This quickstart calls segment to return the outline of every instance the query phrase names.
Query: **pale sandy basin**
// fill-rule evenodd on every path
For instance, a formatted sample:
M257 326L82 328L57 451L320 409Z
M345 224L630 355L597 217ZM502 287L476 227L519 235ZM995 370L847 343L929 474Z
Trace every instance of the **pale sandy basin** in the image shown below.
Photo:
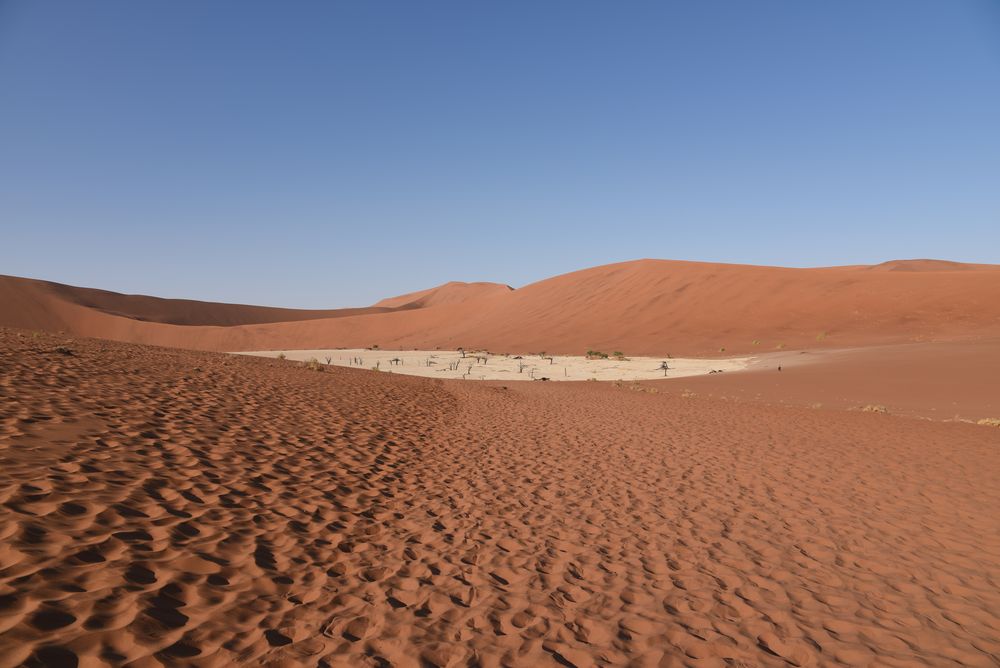
M456 351L424 350L316 349L312 350L283 350L242 352L236 354L276 358L282 355L287 359L305 362L314 359L322 364L369 369L415 376L458 379L527 381L534 380L570 381L597 380L602 381L663 379L705 375L713 372L732 372L746 369L755 358L749 357L718 359L632 357L622 359L590 359L580 356L501 355L478 352L463 353ZM665 362L668 369L661 368Z

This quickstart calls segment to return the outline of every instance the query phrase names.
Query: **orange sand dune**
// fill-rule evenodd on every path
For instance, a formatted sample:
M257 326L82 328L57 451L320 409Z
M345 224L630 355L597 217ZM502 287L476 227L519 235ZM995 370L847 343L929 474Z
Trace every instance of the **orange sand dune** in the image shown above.
M395 309L379 307L318 310L293 309L209 302L181 299L166 299L141 295L129 295L103 290L70 286L51 282L0 275L0 309L6 326L52 331L77 329L79 320L103 321L110 322L104 315L146 322L189 326L194 325L234 326L247 324L272 323L313 319L324 319L373 313L390 312Z
M990 427L730 401L673 391L639 392L602 383L463 384L333 367L321 373L287 362L0 330L0 668L23 665L516 666L995 666L1000 658L1000 430Z
M480 299L488 296L510 292L512 288L506 285L486 282L479 282L469 283L453 281L434 288L419 291L384 299L376 303L374 307L387 307L396 308L404 306L419 307L434 306L442 304L451 304L476 299Z
M963 263L949 261L929 259L916 259L914 260L899 260L889 261L868 267L872 271L892 271L915 272L942 271L964 271L995 270L999 267L995 265Z
M381 312L366 309L359 313L282 322L239 324L229 326L179 325L118 316L74 303L60 303L58 310L35 294L6 288L0 292L0 324L36 328L118 340L206 350L245 350L380 346L384 348L483 348L499 351L542 351L575 355L592 348L653 355L672 354L696 355L758 352L777 348L837 347L1000 336L1000 271L993 265L960 265L961 270L942 270L941 264L910 260L907 271L874 271L867 267L801 269L654 260L642 260L593 268L551 278L516 290L490 284L485 288L440 291L451 296L436 300L433 292L403 296L387 303L402 303L398 309ZM475 298L456 300L456 295L469 293ZM32 314L29 325L23 313Z

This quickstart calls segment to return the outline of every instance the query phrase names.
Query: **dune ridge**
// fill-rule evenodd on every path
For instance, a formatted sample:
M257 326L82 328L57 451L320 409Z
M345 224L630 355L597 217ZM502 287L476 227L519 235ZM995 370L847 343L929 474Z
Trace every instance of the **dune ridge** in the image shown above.
M404 306L419 308L454 303L506 293L514 289L504 284L485 282L475 282L471 283L452 281L436 287L380 300L373 306L380 307L398 308Z
M885 415L744 404L669 391L652 394L598 383L501 385L432 380L338 368L317 372L291 362L0 330L0 665L118 665L509 666L632 666L995 665L1000 653L1000 535L1000 432L994 428L907 420Z
M937 261L898 261L891 267L843 267L802 269L659 260L640 260L587 269L551 278L514 290L495 284L452 285L384 300L378 306L328 317L312 311L293 321L236 323L231 325L175 324L176 318L153 322L107 313L77 302L61 301L56 305L9 277L0 281L0 324L124 341L206 350L312 349L379 345L384 348L480 348L503 352L551 352L574 355L590 349L620 350L636 355L703 355L741 354L786 347L836 347L993 337L1000 336L1000 271L994 265L959 265Z
M123 294L105 290L78 287L45 281L0 275L0 310L5 326L48 331L73 330L79 327L93 327L89 323L100 323L119 318L143 322L187 326L232 326L316 319L325 319L366 314L392 312L394 308L380 307L310 310L198 301ZM79 320L89 324L80 325Z

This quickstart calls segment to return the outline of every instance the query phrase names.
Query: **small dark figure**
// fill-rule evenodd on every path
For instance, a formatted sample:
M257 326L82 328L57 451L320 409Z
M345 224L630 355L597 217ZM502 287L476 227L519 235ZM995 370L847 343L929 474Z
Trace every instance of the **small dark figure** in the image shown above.
M778 367L778 371L781 372L782 370L782 368L780 364Z

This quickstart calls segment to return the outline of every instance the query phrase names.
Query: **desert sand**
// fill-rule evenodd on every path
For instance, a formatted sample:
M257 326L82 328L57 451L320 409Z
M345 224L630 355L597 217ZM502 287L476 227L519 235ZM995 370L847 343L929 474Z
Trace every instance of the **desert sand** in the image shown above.
M657 260L642 260L591 268L551 278L514 290L504 285L454 283L380 302L374 307L328 311L305 311L136 297L8 277L0 278L0 325L191 349L227 351L380 347L384 349L481 349L517 353L545 350L559 355L581 355L590 349L624 352L627 356L727 357L779 350L837 348L1000 337L1000 267L926 260L889 262L881 265L802 269Z
M0 329L0 666L34 665L613 666L996 666L1000 649L1000 428L733 400L679 391L682 381L659 381L657 394L641 383L469 383L333 367L314 372L298 362L161 348ZM726 381L753 375L742 373L702 379Z
M300 361L377 370L383 372L443 379L533 381L634 381L709 375L746 369L754 361L751 357L716 359L678 358L567 356L540 354L504 355L481 351L331 349L311 350L249 351L241 354Z
M881 407L892 414L946 421L975 421L1000 417L1000 339L908 344L845 349L792 351L759 355L742 373L683 379L684 387L694 392L730 399L805 406L822 409L862 409L867 406Z
M743 666L994 666L1000 663L1000 457L1000 274L996 266L902 260L873 266L795 269L640 260L583 270L514 290L499 283L454 283L386 299L365 308L310 311L127 295L0 276L0 668L19 666ZM590 349L624 353L626 360L586 360ZM473 350L495 351L479 363ZM572 382L509 382L545 378Z

